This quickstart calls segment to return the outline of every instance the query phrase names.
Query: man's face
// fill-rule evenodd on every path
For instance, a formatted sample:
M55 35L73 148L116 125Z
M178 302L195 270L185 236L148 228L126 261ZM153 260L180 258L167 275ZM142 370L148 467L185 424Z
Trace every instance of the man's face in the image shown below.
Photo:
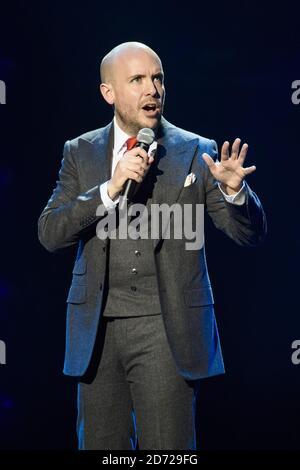
M154 129L158 126L162 115L165 95L165 90L163 82L163 72L161 63L155 55L145 51L132 51L124 54L118 58L113 66L113 81L112 86L113 90L115 113L117 121L121 128L130 135L136 135L140 129L146 127Z

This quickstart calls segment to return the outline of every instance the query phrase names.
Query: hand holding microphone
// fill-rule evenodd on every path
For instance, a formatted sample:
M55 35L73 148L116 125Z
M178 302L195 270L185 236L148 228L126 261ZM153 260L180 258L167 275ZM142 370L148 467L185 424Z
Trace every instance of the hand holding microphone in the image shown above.
M122 197L120 200L120 210L125 205L125 201L130 202L138 184L142 182L151 164L154 160L153 156L148 157L148 153L147 152L155 137L153 130L148 128L145 128L140 130L137 136L137 142L134 148L124 153L123 157L119 161L115 169L113 176L108 184L108 194L112 200L122 192Z

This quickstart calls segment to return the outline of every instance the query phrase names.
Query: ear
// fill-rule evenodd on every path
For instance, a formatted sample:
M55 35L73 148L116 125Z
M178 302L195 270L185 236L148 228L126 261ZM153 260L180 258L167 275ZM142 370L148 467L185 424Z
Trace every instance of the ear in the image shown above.
M101 83L100 86L100 91L103 97L108 104L113 105L114 103L114 96L113 89L111 84Z

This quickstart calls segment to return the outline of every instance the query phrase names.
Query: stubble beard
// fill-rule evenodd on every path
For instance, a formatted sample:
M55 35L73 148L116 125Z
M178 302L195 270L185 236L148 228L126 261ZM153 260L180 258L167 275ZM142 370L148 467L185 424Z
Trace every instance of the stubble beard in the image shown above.
M129 135L134 136L136 136L141 129L145 127L150 127L146 122L142 123L130 117L128 112L123 112L119 110L115 109L115 113L118 117L122 125L122 129ZM151 126L151 128L155 129L159 125L161 118L161 113L156 122L155 128Z

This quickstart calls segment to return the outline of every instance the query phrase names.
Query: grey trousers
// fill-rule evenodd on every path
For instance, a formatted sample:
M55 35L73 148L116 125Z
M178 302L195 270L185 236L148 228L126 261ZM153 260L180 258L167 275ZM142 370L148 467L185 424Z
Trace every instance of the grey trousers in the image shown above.
M179 374L174 362L166 335L162 314L147 316L115 318L103 317L99 336L97 340L96 355L93 359L91 368L78 384L78 407L77 430L79 449L86 450L130 450L134 449L145 450L196 450L195 418L197 394L200 380L186 380Z

